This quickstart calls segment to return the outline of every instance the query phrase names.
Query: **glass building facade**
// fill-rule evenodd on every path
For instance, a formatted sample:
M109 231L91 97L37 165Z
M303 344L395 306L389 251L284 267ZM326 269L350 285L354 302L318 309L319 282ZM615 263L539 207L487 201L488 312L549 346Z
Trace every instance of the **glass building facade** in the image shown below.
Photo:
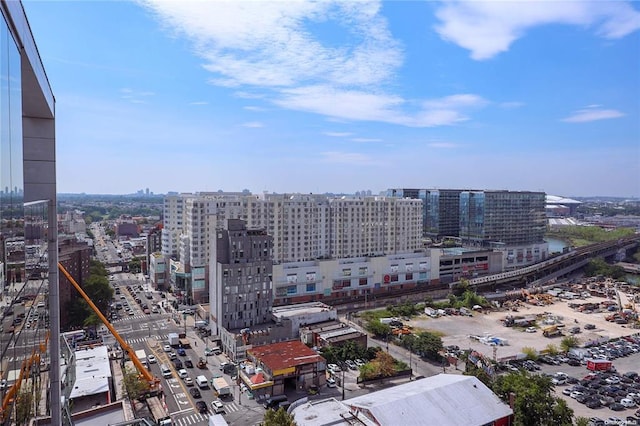
M54 99L27 21L21 2L0 0L0 171L0 378L2 382L0 389L0 424L27 424L32 418L57 412L51 419L54 424L60 424L60 405L52 405L50 401L60 400L59 344L51 342L53 330L58 330L56 317L51 324L50 306L58 310L56 302L51 302L49 296L57 293L57 232L55 224L55 205L56 199ZM25 399L32 403L24 404Z

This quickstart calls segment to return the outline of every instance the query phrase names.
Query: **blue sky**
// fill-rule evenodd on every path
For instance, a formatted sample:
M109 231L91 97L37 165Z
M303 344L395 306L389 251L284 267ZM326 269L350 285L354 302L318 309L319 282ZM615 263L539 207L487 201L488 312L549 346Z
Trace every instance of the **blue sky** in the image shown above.
M531 190L566 196L606 195L640 197L640 3L634 2L592 1L487 2L473 1L306 2L302 1L25 1L24 6L56 98L58 192L131 193L146 187L157 194L172 191L332 192L379 191L394 187Z

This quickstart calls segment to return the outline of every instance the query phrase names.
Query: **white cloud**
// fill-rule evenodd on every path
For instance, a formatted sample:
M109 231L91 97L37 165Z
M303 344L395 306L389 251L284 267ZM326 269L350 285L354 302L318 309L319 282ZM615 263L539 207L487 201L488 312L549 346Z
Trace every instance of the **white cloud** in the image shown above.
M468 108L482 106L479 96L464 94L433 100L406 99L384 89L397 87L395 79L403 63L403 47L392 35L382 11L381 1L257 1L187 1L137 0L149 9L168 28L192 41L196 54L204 60L204 68L212 73L211 84L237 88L234 96L248 99L262 97L283 108L323 115L338 120L377 121L412 127L429 127L455 124L469 119L464 113ZM332 27L331 43L327 43L319 28L326 24Z
M146 98L150 97L155 95L155 93L150 91L140 91L129 88L122 88L118 91L121 93L121 98L135 104L141 104L146 103Z
M598 105L591 105L589 107L575 111L572 115L561 120L561 121L573 123L578 123L623 117L625 114L619 111L610 109L604 109L598 108Z
M321 153L325 162L334 163L356 165L374 165L379 164L379 162L366 155L361 153L347 152L331 151Z
M264 124L261 122L246 122L242 124L243 127L252 128L260 128L264 127Z
M254 112L262 112L266 111L266 108L261 107L257 106L244 106L243 109Z
M362 121L376 121L402 125L412 127L428 127L452 125L469 119L462 111L469 109L484 106L487 102L479 96L466 94L455 95L442 98L423 101L417 111L405 112L409 107L408 102L399 96L373 93L354 90L340 90L324 86L310 86L293 89L283 90L283 96L273 101L278 105L286 108L316 113L339 118Z
M582 27L593 27L599 36L609 39L620 38L640 29L640 14L630 3L618 1L486 1L448 1L436 11L436 16L442 22L434 27L442 38L471 51L471 58L478 60L489 59L502 52L507 51L512 43L519 38L523 37L528 30L537 26L552 24L576 25Z
M199 106L202 105L207 105L210 103L207 101L193 101L195 102L190 102L189 105Z
M334 137L346 137L352 135L352 133L348 132L324 132L323 134L327 136Z
M449 149L458 148L459 146L458 144L447 142L433 142L428 144L429 147L436 148Z
M381 142L383 141L383 139L375 138L351 138L351 141L362 143L366 143Z
M515 101L511 101L509 102L503 102L499 104L499 108L500 107L504 109L516 109L524 106L525 104L522 102Z
M156 0L143 0L142 4L150 8L162 22L193 41L197 52L206 61L205 68L216 75L215 83L232 86L248 85L265 87L288 87L305 82L330 81L339 84L376 84L389 78L402 61L402 52L388 30L386 20L380 15L380 2L353 2L331 1L317 2L295 1L203 1L179 2ZM352 40L353 44L335 47L325 44L313 34L310 27L327 21L337 24L338 32L334 35Z

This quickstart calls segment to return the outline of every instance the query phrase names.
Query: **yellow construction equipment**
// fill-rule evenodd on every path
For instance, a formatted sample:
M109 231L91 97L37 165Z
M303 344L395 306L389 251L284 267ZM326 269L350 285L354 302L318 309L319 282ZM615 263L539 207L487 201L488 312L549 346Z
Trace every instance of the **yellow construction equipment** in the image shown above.
M127 352L128 356L135 366L142 380L146 381L149 385L151 395L159 392L160 379L152 375L142 363L136 355L134 349L121 337L102 313L74 279L64 267L61 263L58 263L58 269L69 281L76 289L112 334L118 342L123 350Z
M39 352L33 350L31 355L28 359L23 360L18 378L8 389L2 401L2 406L0 410L0 421L5 422L8 407L14 402L18 395L23 381L31 376L31 369L34 364L40 364L40 354L46 353L49 336L49 332L46 332L45 341L39 344Z

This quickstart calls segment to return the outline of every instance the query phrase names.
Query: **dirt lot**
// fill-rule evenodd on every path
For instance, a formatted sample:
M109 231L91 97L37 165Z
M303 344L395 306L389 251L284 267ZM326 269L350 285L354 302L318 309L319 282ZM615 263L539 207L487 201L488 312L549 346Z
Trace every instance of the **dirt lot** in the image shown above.
M587 314L575 311L569 307L567 301L558 301L553 304L541 307L527 304L516 312L506 311L483 313L474 312L472 317L458 316L444 316L437 318L431 318L425 315L413 319L409 324L415 328L442 333L443 345L457 345L462 349L474 349L493 359L495 350L495 357L499 359L511 357L521 352L523 347L532 347L538 350L542 350L551 343L559 346L562 337L545 338L540 330L534 333L525 333L522 328L505 327L502 323L502 319L509 315L533 316L549 312L558 317L562 317L567 329L576 326L583 326L588 323L596 325L596 330L584 330L576 335L581 343L601 337L613 338L631 334L639 330L633 330L617 324L606 321L604 313ZM468 337L472 335L479 336L489 335L507 340L508 344L504 346L490 346ZM578 302L600 302L607 299L592 297Z
M506 311L486 313L473 313L473 317L457 316L444 316L436 319L423 315L409 322L413 327L443 333L442 339L444 345L457 345L462 349L475 349L490 358L500 359L514 356L519 353L523 347L532 347L538 350L542 350L551 343L559 347L562 337L545 338L540 330L534 333L525 333L522 328L504 327L501 320L508 314L530 316L548 312L558 317L562 317L567 329L576 326L582 327L588 323L596 325L596 329L590 331L584 330L576 335L581 343L603 337L613 338L633 334L639 331L606 321L604 313L585 314L571 309L566 301L559 301L553 304L542 307L526 305L517 312ZM563 386L556 388L557 395L565 399L577 416L591 417L595 416L605 419L610 416L624 417L632 415L637 408L616 412L605 407L593 410L562 394ZM640 353L626 358L620 358L614 362L619 372L632 371L640 371ZM565 364L560 366L543 366L542 372L552 372L563 371L575 377L584 377L588 372L585 367L571 367ZM508 346L490 346L468 337L474 335L481 337L486 334L508 340ZM604 298L592 297L580 302L602 302ZM626 297L622 296L622 302L626 304Z

